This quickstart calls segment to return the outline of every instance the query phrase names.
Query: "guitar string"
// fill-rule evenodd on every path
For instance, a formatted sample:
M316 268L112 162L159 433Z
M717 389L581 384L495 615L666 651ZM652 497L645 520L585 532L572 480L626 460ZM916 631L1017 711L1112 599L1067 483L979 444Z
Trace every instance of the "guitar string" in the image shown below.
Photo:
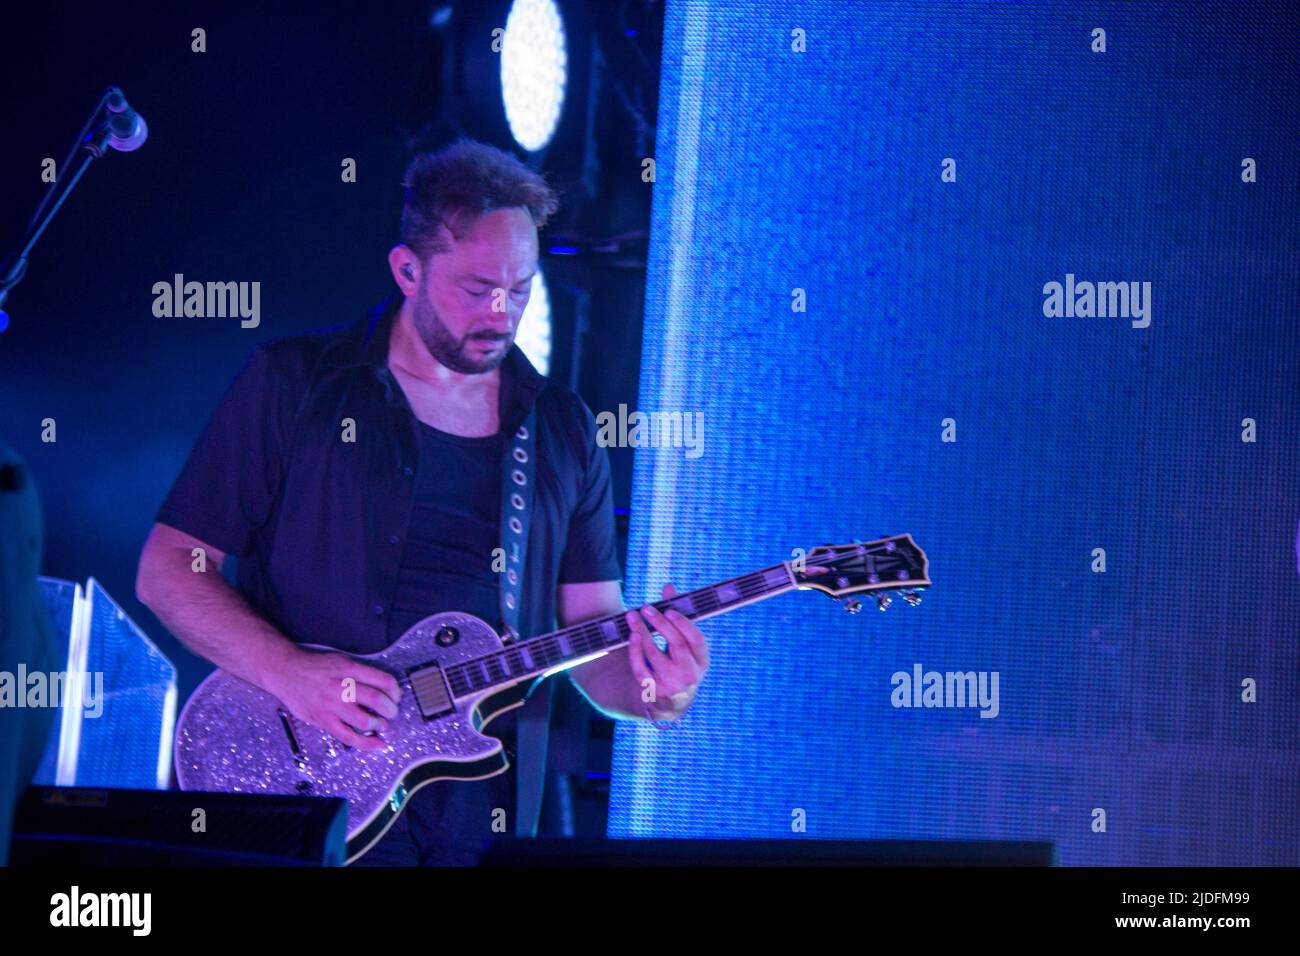
M492 686L496 681L487 669L487 661L496 662L503 676L516 676L501 668L501 659L524 669L518 676L520 681L564 659L565 655L559 652L557 641L562 636L571 638L570 645L578 647L580 651L600 650L622 643L630 631L620 614L573 626L533 638L514 646L454 665L444 672L455 696L460 697ZM738 600L726 603L739 603L769 589L765 576L778 566L774 566L743 575L717 585L709 585L654 604L670 606L677 601L699 595L717 602L716 590L724 584L730 583L740 592ZM607 624L614 624L618 633L615 641L607 643L599 638ZM834 553L808 562L817 568L838 560ZM526 648L532 658L541 662L539 667L527 668L520 654ZM874 556L891 553L881 546L869 552ZM488 681L479 686L480 675ZM478 668L478 675L472 674L470 668ZM899 581L899 586L906 587L905 583ZM519 657L511 661L512 654Z
M586 622L530 639L522 643L448 668L445 674L457 697L483 689L468 672L470 668L482 665L484 661L505 659L510 664L512 655L518 657L518 665L525 665L521 653L526 649L532 659L540 662L540 667L529 668L524 667L519 679L525 679L531 673L544 670L566 657L558 651L557 641L562 636L568 638L570 645L582 652L592 652L623 643L630 630L621 614ZM767 590L765 575L769 568L744 575L732 581L742 601ZM607 643L600 638L606 625L614 625L617 636L614 641ZM670 605L675 601L700 592L712 592L717 586L708 586L675 597L664 602Z
M622 612L558 630L444 669L426 671L413 677L412 684L419 678L423 690L443 686L439 676L444 677L453 697L461 697L492 686L496 681L488 667L488 662L493 662L503 678L516 676L503 663L524 669L517 679L522 680L566 658L557 645L560 638L567 638L570 646L582 652L593 652L624 643L630 631ZM770 589L765 577L779 565L745 574L733 579L693 590L652 604L671 607L678 601L700 597L716 603L716 607L724 606L717 598L718 588L730 583L738 593L738 599L727 604L739 603ZM807 566L824 567L840 559L834 553L808 560ZM617 637L607 644L602 638L605 626L614 625ZM892 553L882 545L863 553L876 557ZM539 667L527 668L522 654L526 649L532 660L541 662ZM478 687L478 681L484 677L488 682ZM897 585L906 588L905 581ZM477 675L469 673L475 667Z

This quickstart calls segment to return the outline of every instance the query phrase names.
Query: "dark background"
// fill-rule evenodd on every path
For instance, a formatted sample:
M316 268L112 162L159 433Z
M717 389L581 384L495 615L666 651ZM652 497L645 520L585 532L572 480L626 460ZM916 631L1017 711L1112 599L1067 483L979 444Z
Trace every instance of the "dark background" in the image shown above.
M104 88L117 84L149 124L150 138L136 153L111 153L91 166L32 255L27 277L7 301L11 324L0 335L0 436L27 460L45 507L45 575L74 580L95 576L179 667L181 702L210 668L175 642L133 595L137 557L158 506L220 396L255 344L272 338L349 323L395 290L384 257L396 238L403 170L412 149L438 147L459 131L510 147L487 118L498 102L480 63L444 57L445 40L484 56L498 3L469 4L439 28L436 13L448 3L398 1L382 4L23 5L7 12L0 43L7 138L0 160L0 252L14 249L43 191L41 160L61 160ZM523 157L558 186L564 204L541 238L553 315L552 376L577 388L593 409L635 404L650 188L640 181L640 159L653 153L662 9L658 3L564 3L573 73L560 134L545 154ZM261 324L244 330L237 318L155 318L152 285L177 273L198 281L261 281ZM631 450L610 448L621 531L626 529ZM562 681L575 722L575 747L582 744L588 712ZM42 443L40 421L57 421L57 443ZM357 182L340 181L343 158L357 160ZM195 27L206 29L207 53L190 51Z

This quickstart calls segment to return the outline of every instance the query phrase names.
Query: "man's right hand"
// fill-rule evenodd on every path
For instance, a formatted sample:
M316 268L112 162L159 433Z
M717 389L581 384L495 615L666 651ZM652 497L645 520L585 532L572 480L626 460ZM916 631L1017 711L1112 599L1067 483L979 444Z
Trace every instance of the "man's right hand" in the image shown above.
M397 716L401 690L398 680L388 673L355 660L343 653L310 651L295 647L268 677L266 689L275 695L296 718L328 732L346 744L368 752L388 747L382 736L388 725L388 719ZM375 736L366 736L365 731L375 731ZM350 677L355 689L347 682Z

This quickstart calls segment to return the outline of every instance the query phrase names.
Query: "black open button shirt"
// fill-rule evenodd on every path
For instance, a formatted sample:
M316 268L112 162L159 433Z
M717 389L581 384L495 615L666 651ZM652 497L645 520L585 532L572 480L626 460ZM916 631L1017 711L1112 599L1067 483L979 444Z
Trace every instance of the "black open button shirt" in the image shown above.
M381 651L395 638L388 628L420 469L420 425L387 363L389 335L402 300L397 296L354 325L325 334L293 336L259 346L217 407L156 518L237 558L237 587L247 600L292 640L363 654ZM501 365L500 434L512 435L533 405L537 407L537 455L533 515L523 578L519 628L525 637L556 629L556 585L620 579L608 454L597 443L594 415L574 392L543 378L515 345ZM429 614L466 608L429 607ZM343 440L349 428L356 440Z

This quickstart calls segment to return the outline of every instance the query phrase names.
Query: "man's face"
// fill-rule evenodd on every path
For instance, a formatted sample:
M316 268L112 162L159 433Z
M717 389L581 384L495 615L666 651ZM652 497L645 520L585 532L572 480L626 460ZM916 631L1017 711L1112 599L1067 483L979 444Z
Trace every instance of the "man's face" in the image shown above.
M419 285L413 304L414 326L432 356L441 364L461 374L483 374L497 367L504 359L514 340L520 319L527 304L538 259L537 230L526 208L497 209L478 218L460 241L453 240L449 251L430 257L421 271Z

